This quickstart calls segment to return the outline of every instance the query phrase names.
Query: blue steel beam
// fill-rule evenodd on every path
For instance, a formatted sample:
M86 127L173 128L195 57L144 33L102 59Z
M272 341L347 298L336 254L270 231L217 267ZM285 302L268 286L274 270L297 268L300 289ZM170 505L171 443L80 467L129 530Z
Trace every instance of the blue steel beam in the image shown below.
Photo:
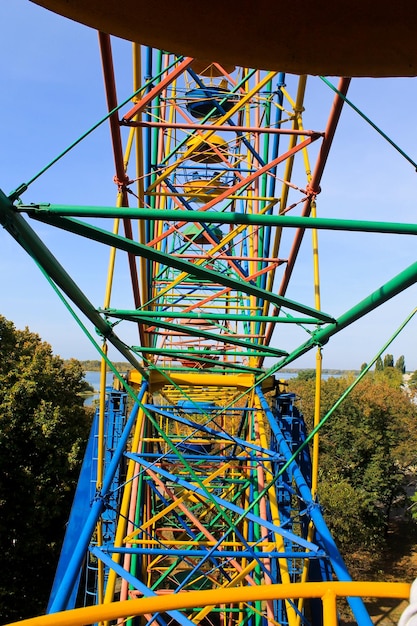
M323 544L319 547L324 550L331 564L336 575L340 581L351 581L352 579L348 572L347 568L324 519L319 505L313 498L309 487L297 463L293 461L288 468L297 486L300 496L302 499L318 533L317 538ZM279 427L271 409L268 404L259 386L256 391L266 416L272 432L277 441L281 455L282 453L287 461L292 458L292 452L285 436ZM372 622L361 598L349 598L348 601L358 623L364 626L372 626Z
M216 550L211 553L211 557L222 558L232 558L236 559L245 558L253 558L255 553L257 558L266 558L289 559L299 558L318 559L327 556L323 550L319 550L315 553L298 551L287 552L262 550L262 547L258 550L230 550L226 549ZM155 556L162 555L184 557L202 557L207 555L207 550L188 548L184 549L154 548L144 548L134 547L128 548L120 547L107 547L102 549L102 553L139 554L147 554Z
M157 595L153 590L148 587L141 581L130 573L123 569L124 568L110 558L105 551L95 546L90 549L90 552L104 563L108 567L112 569L136 589L140 591L145 597L153 597ZM179 611L174 610L166 612L183 626L195 626L193 622L187 618Z
M243 449L248 448L261 453L266 456L263 460L269 461L281 458L275 451L263 448L253 443L229 434L224 431L215 430L206 425L184 418L173 412L167 411L157 405L145 404L144 406L148 409L162 416L191 427L198 431L203 432L213 437L225 440L238 445L242 447ZM217 415L214 415L207 421L211 421ZM198 412L197 409L193 412ZM218 414L218 408L216 412Z
M95 529L98 521L106 505L106 498L111 488L116 472L117 472L133 427L136 420L139 406L136 402L127 421L111 462L104 476L102 488L92 505L88 516L80 532L77 544L75 545L72 556L69 562L65 573L58 588L54 599L49 609L49 613L53 613L65 610L72 590L82 565ZM138 402L141 402L147 389L147 383L143 382L140 390L138 394Z
M155 465L155 463L149 463L142 458L140 454L126 453L126 457L132 459L147 469L151 469L173 483L183 487L189 491L205 498L209 497L223 508L239 515L240 515L272 532L280 535L292 542L312 551L313 553L317 553L319 549L317 545L298 536L291 532L287 531L281 527L250 512L210 492L204 490L190 482Z

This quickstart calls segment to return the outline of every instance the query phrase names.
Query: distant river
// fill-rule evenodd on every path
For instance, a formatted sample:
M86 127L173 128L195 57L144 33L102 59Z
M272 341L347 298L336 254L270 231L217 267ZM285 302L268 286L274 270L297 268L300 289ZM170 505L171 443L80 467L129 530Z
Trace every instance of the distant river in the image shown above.
M279 372L275 374L278 379L280 379L287 380L292 378L297 377L298 373L292 372L291 373L287 372ZM335 374L323 373L322 376L322 380L326 380L331 377L338 378L342 376L347 375L347 371L345 374Z
M98 400L99 396L100 380L100 371L87 371L84 378L94 389L97 393L93 395L87 397L84 403L85 406L90 406L94 404L95 400ZM112 386L113 382L113 372L108 372L106 375L106 386Z

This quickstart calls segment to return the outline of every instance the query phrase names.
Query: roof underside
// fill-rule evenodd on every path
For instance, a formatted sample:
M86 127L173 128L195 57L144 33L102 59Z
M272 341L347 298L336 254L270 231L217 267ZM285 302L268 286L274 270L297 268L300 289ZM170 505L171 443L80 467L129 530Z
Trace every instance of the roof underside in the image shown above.
M417 3L413 0L404 0L395 4L386 0L338 0L337 4L329 0L317 0L313 3L303 0L293 4L275 0L259 0L255 3L249 0L214 0L196 5L186 0L158 0L157 4L140 0L70 0L32 0L37 4L69 18L109 34L139 43L194 58L262 69L281 70L296 74L380 77L417 75L417 47L414 42L417 22Z

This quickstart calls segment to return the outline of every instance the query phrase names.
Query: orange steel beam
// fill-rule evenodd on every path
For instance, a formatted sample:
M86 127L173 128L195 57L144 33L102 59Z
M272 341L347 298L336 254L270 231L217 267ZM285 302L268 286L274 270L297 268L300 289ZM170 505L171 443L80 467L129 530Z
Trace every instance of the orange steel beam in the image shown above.
M186 308L183 312L189 312L194 309L202 306L208 302L225 294L233 290L229 287L216 293L212 294L203 300L199 301L192 305ZM270 271L280 264L279 261L268 266L249 276L244 278L243 282L248 282L261 275L265 273ZM147 332L149 332L157 327L153 326L152 327L148 327ZM154 297L158 297L158 293L157 295ZM166 288L163 289L166 290Z
M194 59L189 57L187 57L177 66L163 79L144 96L140 100L133 108L124 115L120 124L124 124L131 121L136 115L144 110L152 100L156 97L191 65Z
M313 142L323 136L323 133L316 132L306 139L264 166L260 168L255 172L217 196L203 206L197 211L195 211L196 214L205 212L220 202L226 199L264 174L274 167L305 148ZM161 240L174 232L176 228L183 226L186 222L179 222L176 226L172 226L163 234L149 242L148 246L153 246Z
M321 148L312 177L310 185L311 192L305 202L301 216L309 217L311 210L311 203L316 196L320 191L320 183L327 160L344 103L343 99L336 95L332 108L324 135L324 139ZM281 296L286 292L305 230L306 229L298 229L294 239L294 243L288 259L287 269L282 280L279 292ZM350 78L342 78L339 83L338 89L344 95L346 95L350 84Z
M214 256L207 254L181 254L173 253L171 256L179 258L200 259L205 258L208 260L227 260L231 258L226 255L222 254ZM267 262L276 263L281 264L287 261L284 259L279 259L271 257L263 257L241 256L233 255L233 260L249 260Z

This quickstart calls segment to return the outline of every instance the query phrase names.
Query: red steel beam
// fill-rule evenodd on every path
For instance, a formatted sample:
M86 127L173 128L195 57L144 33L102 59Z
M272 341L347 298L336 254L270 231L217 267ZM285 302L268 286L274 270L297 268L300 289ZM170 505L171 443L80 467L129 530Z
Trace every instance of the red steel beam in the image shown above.
M311 204L313 200L320 191L320 183L329 154L344 103L344 99L336 95L333 101L325 132L324 137L310 184L310 193L305 202L302 212L302 217L308 217L311 212ZM279 290L279 295L284 296L286 292L295 264L305 231L305 229L301 228L296 231L286 267ZM351 78L341 78L339 82L338 89L342 95L346 96L350 83ZM266 334L266 346L271 341L274 328L274 324L269 324ZM272 315L278 315L279 311L279 307L275 307Z
M121 124L130 123L133 117L144 110L152 100L156 97L180 75L184 71L191 65L194 59L190 57L186 57L179 65L154 87L129 111L123 116Z
M225 126L213 124L181 123L176 123L144 121L136 121L125 123L124 119L120 122L128 126L141 127L154 127L180 129L204 130L228 132L240 132L258 134L260 133L290 135L308 136L317 135L324 136L324 133L311 130L288 129L265 127L252 127L233 125ZM208 143L211 141L208 138Z
M116 110L109 118L111 136L115 166L116 174L116 181L119 186L119 190L122 195L122 206L129 207L126 185L128 179L125 168L123 150L118 113ZM113 62L110 35L100 32L98 33L106 95L108 110L111 111L116 109L118 105ZM132 254L128 254L128 260L131 278L133 296L134 296L135 307L140 307L141 305L136 257ZM126 238L133 240L133 236L131 220L127 218L123 218L123 225ZM139 335L142 342L146 341L142 324L138 324Z

